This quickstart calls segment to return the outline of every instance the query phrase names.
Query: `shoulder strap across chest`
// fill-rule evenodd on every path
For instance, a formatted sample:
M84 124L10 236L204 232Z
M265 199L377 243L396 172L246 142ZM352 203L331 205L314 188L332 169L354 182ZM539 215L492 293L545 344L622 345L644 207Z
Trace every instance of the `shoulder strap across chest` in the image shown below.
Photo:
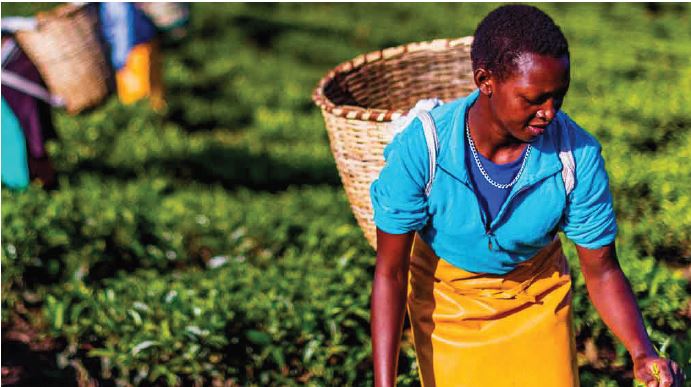
M422 122L424 134L428 151L429 161L429 179L425 186L425 196L429 196L436 170L436 164L437 166L436 158L438 151L438 140L436 126L432 117L428 111L420 111L417 116L420 120Z
M435 176L437 163L437 156L439 148L437 133L437 129L431 114L427 111L421 111L416 115L422 123L429 157L429 179L425 185L425 196L429 196L433 181ZM564 133L557 133L557 142L559 153L559 157L562 164L562 179L564 183L567 198L573 190L575 186L575 162L571 148L568 130L564 128Z

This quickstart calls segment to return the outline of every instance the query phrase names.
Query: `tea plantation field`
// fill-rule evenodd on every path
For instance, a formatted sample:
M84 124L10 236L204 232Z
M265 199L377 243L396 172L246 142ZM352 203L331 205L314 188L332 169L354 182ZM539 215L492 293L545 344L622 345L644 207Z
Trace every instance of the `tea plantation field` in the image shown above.
M351 215L330 150L321 114L309 98L319 79L332 67L359 54L409 42L471 35L476 25L496 4L262 4L193 4L187 38L163 42L168 109L154 113L145 102L123 107L114 96L97 109L73 117L56 110L53 115L59 137L47 145L59 174L59 188L48 192L35 185L23 193L2 189L2 320L5 330L27 322L38 339L53 342L56 368L76 369L76 377L126 385L290 385L372 385L372 370L369 327L369 299L375 257ZM563 109L601 141L611 181L620 229L617 243L620 262L637 295L650 334L658 350L685 366L690 377L691 347L689 284L691 257L691 63L690 4L605 4L549 4L541 6L562 26L572 49L572 82ZM572 244L566 244L575 279L575 311L581 378L583 386L632 385L631 362L622 345L608 332L589 301ZM400 386L418 385L413 349L406 335L398 372ZM2 16L25 15L53 5L2 3ZM64 386L64 374L45 369L40 378Z

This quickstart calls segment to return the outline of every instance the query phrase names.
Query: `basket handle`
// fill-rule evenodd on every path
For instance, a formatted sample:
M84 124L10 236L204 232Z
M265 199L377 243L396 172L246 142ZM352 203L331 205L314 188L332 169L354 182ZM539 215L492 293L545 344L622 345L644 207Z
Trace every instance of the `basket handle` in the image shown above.
M35 17L21 17L17 16L5 17L0 20L0 25L3 32L12 33L20 31L30 31L39 29L39 27L54 18L68 17L78 11L88 3L73 2L55 8L49 11L38 12Z
M64 4L47 11L37 12L36 17L39 26L40 26L54 19L65 18L71 17L74 13L80 10L87 3L81 2L73 2Z

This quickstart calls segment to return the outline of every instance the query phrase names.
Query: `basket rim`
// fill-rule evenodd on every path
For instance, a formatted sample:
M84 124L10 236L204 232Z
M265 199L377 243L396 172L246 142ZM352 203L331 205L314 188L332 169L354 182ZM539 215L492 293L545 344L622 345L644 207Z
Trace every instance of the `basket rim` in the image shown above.
M39 29L48 23L56 19L67 18L72 17L79 12L84 12L90 4L87 3L65 3L57 6L49 10L45 11L38 12L35 16L37 23L37 29Z
M443 51L460 45L471 46L474 36L466 36L459 38L447 38L416 42L382 49L359 55L352 59L341 63L329 71L319 82L312 95L312 99L317 106L321 108L323 112L329 113L338 117L365 121L384 122L392 121L407 114L407 110L392 109L365 108L353 105L335 105L324 93L324 88L339 74L351 71L366 64L399 57L407 53L423 51Z

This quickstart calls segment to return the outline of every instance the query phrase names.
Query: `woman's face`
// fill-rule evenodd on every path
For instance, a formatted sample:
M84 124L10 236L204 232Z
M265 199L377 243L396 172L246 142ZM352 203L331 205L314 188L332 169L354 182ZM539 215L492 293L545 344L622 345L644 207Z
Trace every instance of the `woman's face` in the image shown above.
M538 54L527 53L520 56L517 62L516 69L503 80L498 80L490 77L491 93L489 100L489 105L495 119L499 125L513 137L524 142L531 142L544 133L545 129L555 117L562 104L569 87L570 77L570 65L568 57L555 58Z

